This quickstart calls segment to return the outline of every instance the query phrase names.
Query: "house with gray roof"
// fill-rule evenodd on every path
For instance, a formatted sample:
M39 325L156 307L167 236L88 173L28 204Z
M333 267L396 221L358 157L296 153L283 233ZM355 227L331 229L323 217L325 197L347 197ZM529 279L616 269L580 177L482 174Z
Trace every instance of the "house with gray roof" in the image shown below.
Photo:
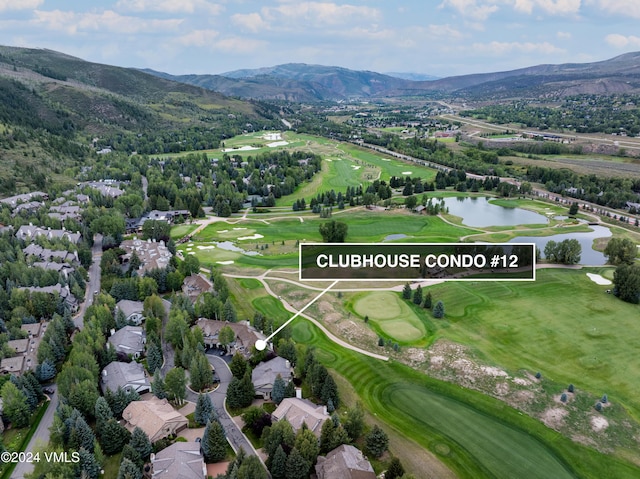
M8 347L15 351L15 353L19 354L26 353L27 350L29 346L29 339L17 339L15 340L9 340L7 343Z
M48 239L68 239L71 243L76 244L81 240L81 235L78 231L74 233L65 229L58 230L49 228L44 228L31 224L27 225L21 225L15 236L19 239L26 241L30 241L39 236L44 236Z
M200 442L177 442L151 456L152 472L152 479L204 479L207 475L206 466L200 448Z
M23 355L7 358L0 360L0 374L13 374L17 376L21 374L24 366L25 358Z
M103 394L108 390L114 392L120 387L126 391L135 391L142 394L151 390L150 383L142 364L135 362L127 363L123 362L113 361L103 368L101 379L101 387Z
M8 206L12 209L16 207L18 204L25 203L31 201L34 199L48 200L49 196L48 194L40 191L34 191L36 192L25 193L2 199L0 199L0 203L2 203Z
M147 435L152 443L170 435L175 434L188 426L188 419L178 411L165 399L158 399L155 396L148 400L132 401L124 410L122 416L125 422L125 426L131 433L136 427L140 427Z
M78 301L72 293L71 293L68 285L63 286L59 283L55 284L57 285L42 287L28 287L18 288L21 290L27 290L31 292L39 292L44 293L53 294L57 293L63 300L66 307L72 312L77 311L78 307Z
M140 301L124 300L120 300L116 305L116 309L122 312L128 323L136 325L140 325L144 319L143 313L144 309L144 303Z
M213 291L213 284L201 274L192 274L184 278L183 282L182 291L190 300L194 305L203 293Z
M252 372L252 382L254 386L256 394L262 395L265 400L271 399L271 394L275 380L279 374L286 383L291 380L292 374L292 370L290 362L284 358L280 357L276 357L268 361L259 363Z
M321 433L321 429L324 422L331 418L327 411L326 406L317 405L306 399L294 398L285 398L272 414L272 420L277 421L285 419L290 423L295 433L302 428L303 423L319 438Z
M360 450L351 445L341 445L328 453L326 457L319 456L315 467L316 473L318 479L333 479L337 478L344 479L376 479L375 473L370 463Z
M109 345L110 343L117 352L123 353L138 358L144 351L146 339L143 328L139 326L126 326L115 332L108 338Z

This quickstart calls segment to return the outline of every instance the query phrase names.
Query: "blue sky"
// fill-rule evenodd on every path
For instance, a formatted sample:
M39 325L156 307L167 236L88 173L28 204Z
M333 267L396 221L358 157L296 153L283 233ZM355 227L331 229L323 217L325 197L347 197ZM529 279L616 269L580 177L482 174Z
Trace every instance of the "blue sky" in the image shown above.
M634 0L337 0L329 1L279 0L0 0L0 44L54 49L91 61L129 67L151 68L174 74L199 73L218 73L243 68L254 68L292 62L334 65L360 70L414 72L443 76L507 70L544 63L586 62L602 60L627 52L640 50L640 0Z

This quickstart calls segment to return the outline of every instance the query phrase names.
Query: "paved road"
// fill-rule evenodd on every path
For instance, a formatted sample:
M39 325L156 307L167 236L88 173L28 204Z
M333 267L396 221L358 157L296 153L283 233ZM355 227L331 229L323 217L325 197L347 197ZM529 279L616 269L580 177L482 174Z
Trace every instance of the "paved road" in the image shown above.
M225 407L226 395L229 383L231 382L232 374L225 360L219 356L215 353L205 355L212 366L213 366L220 381L218 388L209 394L218 417L228 439L232 447L236 452L241 448L249 455L254 455L259 457L253 446L241 431L237 424L232 420ZM198 394L190 390L187 390L187 399L193 402L197 401Z
M98 234L94 237L94 243L92 249L92 263L88 269L89 280L87 283L85 293L85 301L81 304L79 309L74 318L74 323L78 329L82 330L84 326L84 315L88 306L92 305L94 298L94 294L96 291L100 291L100 278L101 274L100 265L102 253L102 235Z
M37 443L42 444L48 444L50 435L49 428L53 422L53 417L58 405L58 396L55 384L54 386L50 386L55 392L50 397L50 402L35 432L25 450L25 452L33 452ZM11 479L23 479L27 473L31 473L33 470L33 464L24 462L17 464L11 476ZM42 456L40 460L44 460Z

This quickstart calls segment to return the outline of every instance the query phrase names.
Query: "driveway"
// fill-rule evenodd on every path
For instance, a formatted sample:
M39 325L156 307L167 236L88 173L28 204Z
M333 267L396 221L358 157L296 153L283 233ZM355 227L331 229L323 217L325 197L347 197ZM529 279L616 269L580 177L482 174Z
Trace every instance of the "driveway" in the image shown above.
M58 405L58 400L57 387L55 384L49 387L54 390L54 394L50 395L50 402L35 432L25 450L28 453L34 451L36 444L45 445L49 443L50 434L49 429L53 422L54 414ZM33 471L33 464L24 462L17 464L10 478L13 479L23 479L25 475ZM44 460L42 456L40 460Z
M249 455L259 456L253 446L233 420L232 420L225 407L226 395L229 384L233 376L225 360L216 354L218 350L214 350L215 353L205 355L214 368L217 376L221 380L218 387L215 391L208 393L211 399L216 413L225 432L227 439L236 453L241 447ZM188 389L186 399L195 402L197 401L198 394Z

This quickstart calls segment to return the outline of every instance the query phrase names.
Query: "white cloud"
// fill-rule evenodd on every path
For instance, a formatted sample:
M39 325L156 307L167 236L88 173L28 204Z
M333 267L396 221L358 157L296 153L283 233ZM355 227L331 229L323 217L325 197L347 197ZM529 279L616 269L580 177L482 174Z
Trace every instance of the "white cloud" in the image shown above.
M640 48L640 37L632 35L626 36L618 34L610 34L605 37L605 41L610 45L616 48L622 49L627 48Z
M514 9L520 12L529 14L533 13L534 8L538 8L550 15L573 15L579 13L581 6L583 0L515 0Z
M435 37L439 37L444 40L445 39L461 39L464 35L460 31L448 24L436 25L438 24L431 24L427 26L427 32L431 35Z
M495 5L496 1L485 2L474 0L444 0L439 6L438 8L452 8L460 14L478 21L484 21L493 13L499 10L499 6Z
M191 14L197 11L205 11L211 14L216 15L222 12L224 8L221 5L204 0L119 0L115 7L126 11L143 12L153 11L176 14L183 13Z
M178 40L179 43L185 46L190 46L201 47L210 46L215 40L219 34L216 30L194 30L185 35L179 37Z
M231 16L231 20L234 24L238 26L254 33L263 30L268 29L269 25L262 17L259 13L251 13L247 14L235 14Z
M551 15L575 15L580 11L582 0L443 0L438 8L450 8L456 11L463 16L479 21L484 21L492 14L496 12L503 6L511 6L517 12L531 15L537 9L541 10L545 13Z
M243 37L234 37L236 36L218 40L212 47L213 49L222 51L226 53L249 54L253 53L265 47L266 43L262 41L250 39Z
M374 8L363 6L356 6L348 4L339 5L335 3L323 2L296 2L292 3L286 3L276 7L264 7L262 10L263 16L268 20L280 21L284 20L300 22L307 22L313 25L333 25L350 23L354 21L371 20L378 20L381 16L380 11Z
M52 30L64 32L71 35L87 32L107 32L128 34L143 33L155 33L162 31L175 30L182 24L182 19L150 20L128 16L123 16L113 11L109 10L99 13L79 13L58 10L48 11L35 10L32 24Z
M572 34L570 32L558 31L556 34L556 36L560 39L570 39L572 38Z
M499 42L496 41L488 43L474 43L470 48L476 53L499 56L515 53L527 53L550 54L564 53L564 50L561 49L548 42L537 43L529 42Z
M0 0L0 11L13 10L23 10L34 9L40 6L45 0Z
M635 0L590 0L590 3L594 3L607 14L622 15L626 17L640 18L640 3Z

